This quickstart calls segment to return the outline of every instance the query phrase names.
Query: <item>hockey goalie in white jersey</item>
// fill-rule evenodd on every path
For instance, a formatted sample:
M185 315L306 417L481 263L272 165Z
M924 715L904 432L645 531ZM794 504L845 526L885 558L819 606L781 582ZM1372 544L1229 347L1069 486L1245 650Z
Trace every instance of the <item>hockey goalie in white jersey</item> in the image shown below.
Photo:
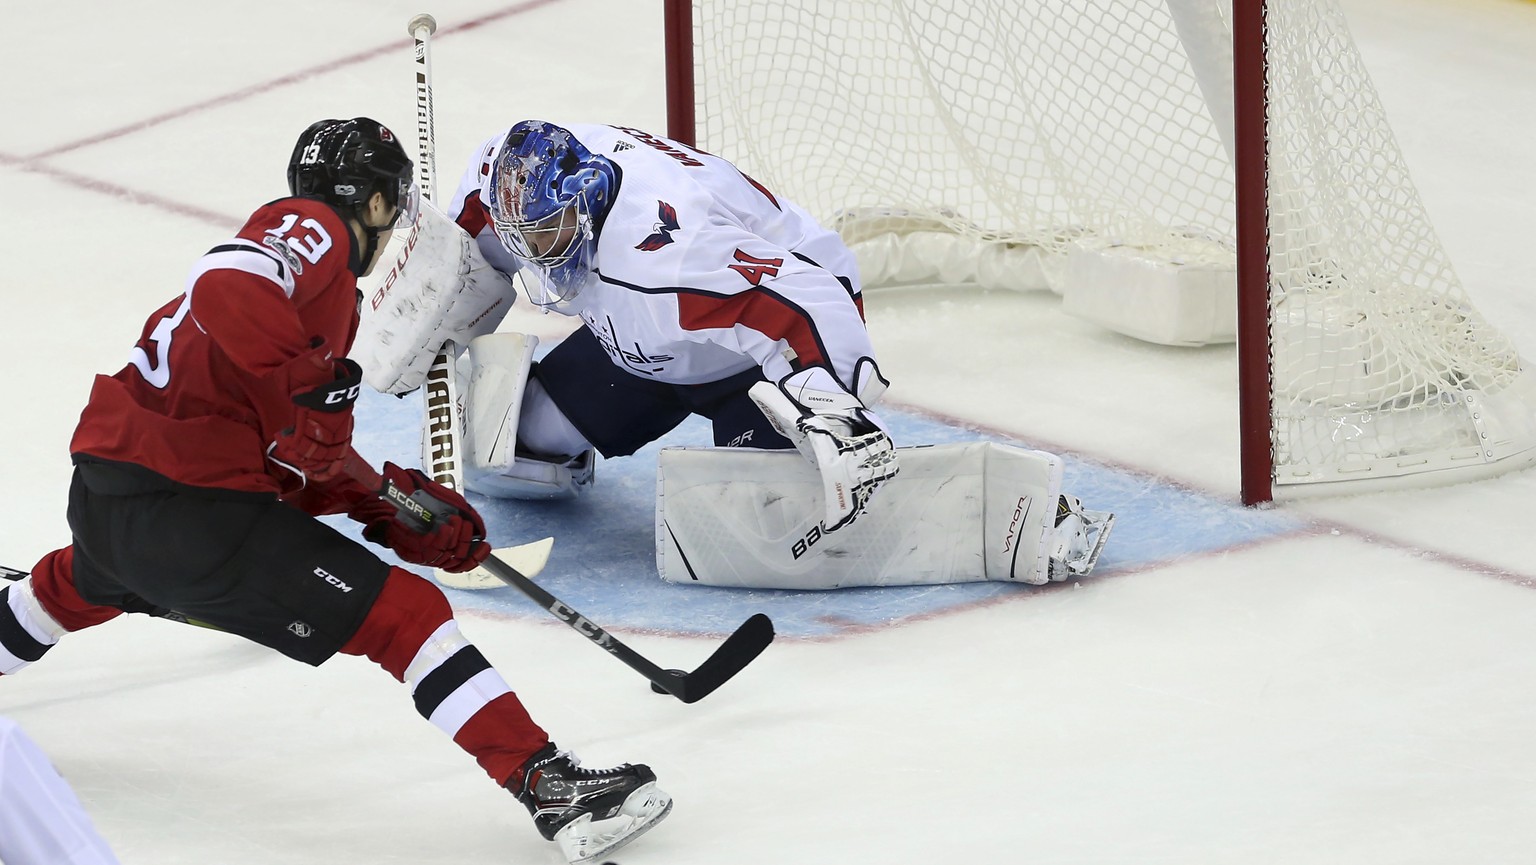
M886 389L865 324L856 261L840 237L721 158L630 127L524 121L482 144L443 215L425 207L409 260L370 293L354 355L379 390L402 394L422 385L433 356L445 342L468 346L458 365L465 478L470 491L513 499L573 496L592 483L595 456L626 457L697 413L712 421L715 448L664 448L659 459L656 523L658 569L668 581L807 589L1002 579L1038 584L1089 573L1114 518L1061 492L1061 462L1054 455L991 443L895 448L874 406ZM534 363L535 337L495 331L515 297L514 274L532 303L552 312L579 316L585 324Z

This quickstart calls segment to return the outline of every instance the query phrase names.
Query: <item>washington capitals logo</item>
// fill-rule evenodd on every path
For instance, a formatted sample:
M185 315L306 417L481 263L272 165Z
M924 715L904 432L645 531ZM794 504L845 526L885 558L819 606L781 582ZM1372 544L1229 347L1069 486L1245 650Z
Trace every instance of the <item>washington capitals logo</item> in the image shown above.
M675 208L671 205L663 201L658 201L658 222L653 233L648 236L640 243L636 245L636 249L644 251L655 251L673 242L672 232L680 228Z

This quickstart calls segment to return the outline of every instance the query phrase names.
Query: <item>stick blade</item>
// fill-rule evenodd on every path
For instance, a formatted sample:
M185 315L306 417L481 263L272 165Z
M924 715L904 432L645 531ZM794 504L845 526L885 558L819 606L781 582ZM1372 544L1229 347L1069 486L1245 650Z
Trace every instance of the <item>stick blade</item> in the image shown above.
M520 545L492 550L494 555L527 577L535 576L545 568L555 539L548 537L541 540ZM437 582L445 587L463 590L481 590L506 587L508 583L482 566L463 573L453 573L437 569L433 575Z
M684 703L694 703L709 695L747 666L771 644L775 636L774 624L767 615L759 613L752 616L732 633L699 667L676 682L669 682L665 685L671 693Z

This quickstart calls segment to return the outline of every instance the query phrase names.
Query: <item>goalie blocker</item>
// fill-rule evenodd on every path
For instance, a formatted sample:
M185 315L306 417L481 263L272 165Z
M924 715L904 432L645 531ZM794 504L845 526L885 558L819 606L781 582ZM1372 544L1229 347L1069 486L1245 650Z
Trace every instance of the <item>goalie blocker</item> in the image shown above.
M514 294L510 278L490 266L471 237L455 222L423 200L418 218L409 231L395 231L374 272L358 281L361 297L360 322L350 357L362 367L365 381L377 391L400 396L422 387L436 352L447 341L463 347L477 337L494 332L509 310Z
M897 448L901 469L871 500L864 516L836 532L825 531L821 477L793 452L730 448L666 448L660 452L656 517L657 566L662 577L670 582L758 588L827 589L860 586L919 585L988 580L1041 584L1083 576L1092 570L1113 526L1114 514L1083 509L1076 497L1061 494L1062 464L1053 454L989 442Z

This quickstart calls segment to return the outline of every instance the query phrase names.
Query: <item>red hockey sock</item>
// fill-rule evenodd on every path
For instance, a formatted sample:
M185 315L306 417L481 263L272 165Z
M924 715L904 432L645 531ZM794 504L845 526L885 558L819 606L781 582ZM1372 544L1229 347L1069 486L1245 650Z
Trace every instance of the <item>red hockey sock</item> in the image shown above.
M0 674L15 674L43 656L67 631L75 631L110 620L121 613L119 609L91 604L80 597L74 586L72 569L73 547L67 547L45 555L29 576L20 581L0 587Z
M45 555L32 570L31 579L33 592L46 612L68 631L76 631L106 622L122 614L120 609L92 604L84 600L77 592L73 578L73 545Z
M476 648L460 634L447 599L437 587L413 573L395 567L360 628L340 651L345 654L363 655L379 664L398 680L410 684L417 711L455 740L498 784L504 785L518 773L523 763L548 742L548 735L533 721L513 691Z

